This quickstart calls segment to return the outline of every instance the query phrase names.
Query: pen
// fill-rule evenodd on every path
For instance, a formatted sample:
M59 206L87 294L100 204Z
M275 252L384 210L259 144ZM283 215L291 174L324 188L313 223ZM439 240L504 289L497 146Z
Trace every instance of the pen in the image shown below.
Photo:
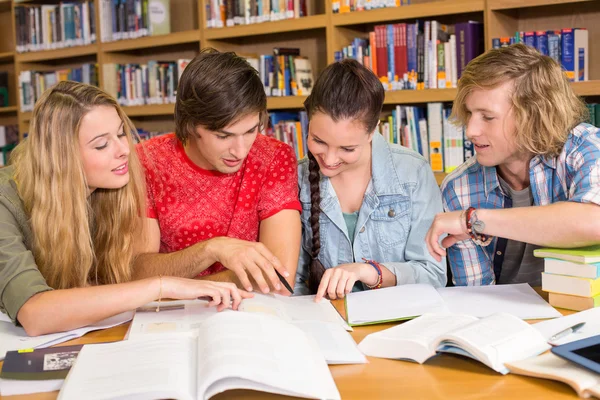
M553 342L558 340L568 335L577 331L582 328L585 324L585 322L580 322L557 333L551 337L550 336L549 342Z
M291 294L293 294L293 291L291 287L285 278L276 270L275 271L281 282L290 293Z

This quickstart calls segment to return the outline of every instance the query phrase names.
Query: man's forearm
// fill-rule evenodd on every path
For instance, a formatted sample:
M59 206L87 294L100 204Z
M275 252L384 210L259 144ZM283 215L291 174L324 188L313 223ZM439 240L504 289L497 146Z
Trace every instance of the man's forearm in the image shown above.
M562 202L544 206L540 206L493 210L483 209L477 209L477 217L485 223L484 233L490 235L542 246L555 247L577 247L589 245L600 242L600 206L593 204L585 204L573 202Z
M216 262L215 258L210 249L210 241L203 241L187 248L173 253L144 253L137 256L134 262L134 268L133 279L139 279L160 275L193 278Z

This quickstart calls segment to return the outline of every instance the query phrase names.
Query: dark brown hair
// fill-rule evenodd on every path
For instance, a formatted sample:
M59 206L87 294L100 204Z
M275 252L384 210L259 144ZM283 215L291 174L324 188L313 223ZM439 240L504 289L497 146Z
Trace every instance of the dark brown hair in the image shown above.
M210 47L201 51L186 67L179 81L175 107L176 136L185 145L189 136L199 126L214 131L222 129L246 116L255 113L260 113L261 129L268 116L266 108L266 96L264 88L257 71L243 58L232 52L220 52Z
M335 122L345 119L352 119L363 124L366 134L373 132L378 124L385 94L382 84L376 76L368 69L351 58L329 65L319 76L311 93L304 103L309 119L317 113L327 114ZM316 292L325 269L318 259L321 246L320 239L320 226L319 222L320 210L320 169L313 155L308 151L309 165L309 178L311 197L311 211L310 222L312 233L312 259L309 270L308 286L312 292Z

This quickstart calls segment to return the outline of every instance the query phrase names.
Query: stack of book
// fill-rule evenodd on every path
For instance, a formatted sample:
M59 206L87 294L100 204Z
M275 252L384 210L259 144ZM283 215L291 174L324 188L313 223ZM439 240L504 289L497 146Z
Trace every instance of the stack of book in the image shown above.
M542 275L542 290L549 293L549 302L552 306L567 309L580 311L600 306L600 245L592 246L574 249L556 249L546 248L534 250L534 255L545 259L544 271Z

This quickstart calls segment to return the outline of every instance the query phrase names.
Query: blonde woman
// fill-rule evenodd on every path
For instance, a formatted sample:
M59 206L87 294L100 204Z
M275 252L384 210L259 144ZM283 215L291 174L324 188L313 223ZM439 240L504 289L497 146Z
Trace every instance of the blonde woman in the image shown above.
M145 209L145 190L141 167L134 148L134 127L114 99L95 87L73 82L62 82L46 92L38 101L33 112L28 138L14 150L14 166L0 169L0 309L32 336L77 328L161 298L191 299L206 296L213 298L210 303L221 309L232 305L234 309L247 294L231 284L159 276L131 282L131 266L134 255L134 234L142 229L140 225Z
M439 259L447 253L456 285L483 285L497 283L528 283L534 286L540 286L544 260L532 257L535 246L576 247L600 242L600 129L583 122L587 112L585 105L574 93L561 67L550 58L525 45L519 44L487 52L470 62L460 80L452 114L466 129L466 135L474 144L476 155L451 173L442 184L442 194L445 213L437 215L428 233L427 241L431 254ZM445 233L449 236L438 242Z

